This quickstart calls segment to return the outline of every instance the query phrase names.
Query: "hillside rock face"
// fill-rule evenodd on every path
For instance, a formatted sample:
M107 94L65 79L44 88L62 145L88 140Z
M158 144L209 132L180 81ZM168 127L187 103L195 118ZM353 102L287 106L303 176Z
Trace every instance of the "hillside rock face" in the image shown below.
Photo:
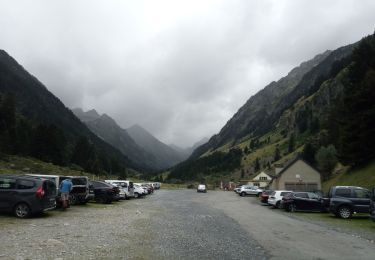
M319 55L295 68L286 76L276 82L272 82L263 89L249 99L227 123L218 134L213 136L207 143L197 148L193 153L191 158L197 158L209 151L229 143L234 144L240 141L242 138L252 136L260 136L272 130L277 126L283 125L286 129L289 127L293 128L296 124L295 119L296 115L291 113L292 109L299 101L312 95L318 91L321 85L325 80L329 79L332 67L335 63L350 55L355 45L349 45L333 51L327 51ZM321 106L329 102L330 98L320 98ZM326 95L336 91L331 89L329 93L326 91L320 93Z

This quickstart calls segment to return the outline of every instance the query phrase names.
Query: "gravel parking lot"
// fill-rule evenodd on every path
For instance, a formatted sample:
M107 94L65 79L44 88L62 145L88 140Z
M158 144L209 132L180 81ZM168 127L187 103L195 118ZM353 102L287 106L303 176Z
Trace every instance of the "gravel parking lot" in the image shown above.
M60 211L52 211L40 217L23 220L0 214L0 259L204 259L375 259L375 245L367 240L329 229L321 225L286 215L258 204L256 198L240 197L231 192L210 191L206 194L197 193L193 190L178 190L172 191L161 190L143 199L117 202L110 205L91 204L73 207L64 212Z

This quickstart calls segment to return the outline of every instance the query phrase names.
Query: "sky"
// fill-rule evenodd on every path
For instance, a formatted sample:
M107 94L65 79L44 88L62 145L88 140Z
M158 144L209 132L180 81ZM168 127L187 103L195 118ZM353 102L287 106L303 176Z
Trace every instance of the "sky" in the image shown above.
M38 79L69 108L95 109L100 113L106 113L116 120L124 129L137 123L165 143L188 147L203 138L218 133L225 124L248 99L272 81L276 81L287 74L292 68L322 52L358 41L375 30L375 1L371 0L225 0L85 0L23 0L0 0L0 48L6 51Z

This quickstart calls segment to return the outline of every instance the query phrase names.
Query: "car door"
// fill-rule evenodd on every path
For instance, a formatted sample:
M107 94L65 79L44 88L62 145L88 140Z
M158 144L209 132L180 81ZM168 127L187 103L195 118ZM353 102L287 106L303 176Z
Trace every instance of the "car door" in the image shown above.
M17 191L16 190L16 182L14 178L5 177L1 177L0 180L0 209L5 210L10 210L12 207L17 196L16 195Z
M309 210L309 199L307 193L301 192L297 193L295 193L294 196L293 200L297 208L297 209L302 210Z
M353 191L353 198L352 200L354 204L354 211L357 212L364 213L368 213L370 208L370 204L371 196L370 191L366 189L354 188Z
M321 211L323 208L323 204L322 200L320 196L314 193L308 193L309 199L309 204L310 210L315 211Z

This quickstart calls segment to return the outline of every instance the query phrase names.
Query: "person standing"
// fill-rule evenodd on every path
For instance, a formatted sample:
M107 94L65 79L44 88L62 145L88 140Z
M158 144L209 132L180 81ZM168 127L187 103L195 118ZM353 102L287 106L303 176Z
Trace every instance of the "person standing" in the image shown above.
M62 204L63 211L64 210L68 207L69 200L69 196L71 189L72 191L73 186L71 180L72 179L66 178L68 179L64 179L61 183L60 188Z

